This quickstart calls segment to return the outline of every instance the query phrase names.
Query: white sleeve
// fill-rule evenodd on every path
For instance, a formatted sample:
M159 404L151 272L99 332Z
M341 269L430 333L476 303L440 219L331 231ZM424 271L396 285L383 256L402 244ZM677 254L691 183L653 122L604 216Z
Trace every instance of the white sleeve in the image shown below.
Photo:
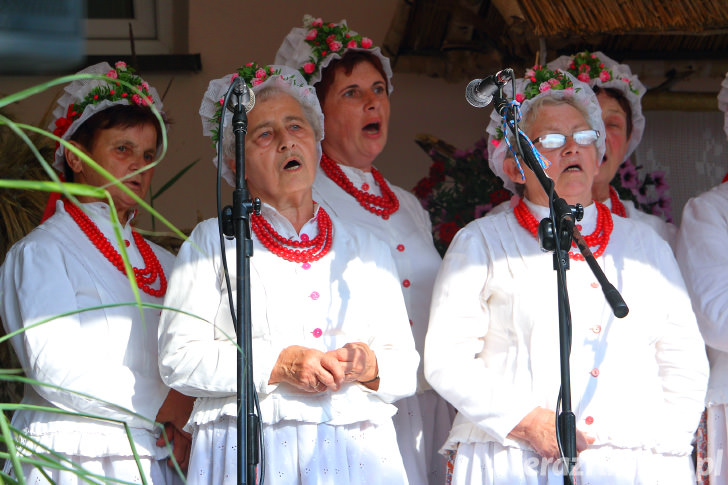
M206 221L197 226L187 242L183 244L178 254L165 299L165 309L162 313L159 326L159 368L162 379L169 386L185 394L192 396L222 397L236 394L236 362L237 356L236 337L230 324L229 338L216 338L215 323L217 313L222 308L227 309L227 305L221 301L226 295L221 292L223 282L219 276L220 253L215 221Z
M483 239L475 226L471 225L460 231L453 240L445 256L436 281L433 295L428 333L426 337L424 362L426 378L435 390L470 421L504 442L508 434L527 414L537 406L529 391L529 382L520 387L510 383L488 367L477 355L483 350L490 324L488 279L491 268Z
M690 294L700 330L707 345L723 352L728 352L728 276L728 211L728 204L724 207L710 202L713 195L710 191L701 197L689 200L684 209L676 246L676 255Z
M376 355L380 379L378 391L365 390L369 392L376 392L386 402L392 402L416 393L417 377L417 370L420 358L415 346L407 312L395 264L390 252L385 244L372 236L370 241L362 251L362 259L366 260L367 256L363 252L377 247L376 255L365 265L369 274L361 274L362 281L368 281L368 295L358 296L365 299L368 306L362 310L367 311L370 324L370 337L367 343Z
M129 410L134 409L145 417L154 416L161 402L141 402L130 393L118 392L118 389L133 389L139 384L145 388L155 388L158 384L157 376L135 375L128 367L112 362L106 357L108 341L107 325L114 323L107 320L107 312L115 309L84 310L84 320L78 311L82 306L78 300L78 293L92 294L97 291L92 282L79 283L71 278L66 268L80 263L73 257L67 257L67 249L49 241L26 241L15 246L8 254L2 268L1 296L2 302L2 318L9 332L25 329L13 338L13 344L28 377L39 382L32 386L42 397L61 409L118 419L129 420Z

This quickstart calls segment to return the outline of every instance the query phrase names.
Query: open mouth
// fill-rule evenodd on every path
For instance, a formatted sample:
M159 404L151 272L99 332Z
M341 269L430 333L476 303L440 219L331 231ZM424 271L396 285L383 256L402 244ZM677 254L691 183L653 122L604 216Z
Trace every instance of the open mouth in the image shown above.
M373 134L377 134L380 132L381 128L381 123L379 122L374 122L368 124L364 126L363 130L365 133L373 135Z
M283 168L285 170L289 171L298 169L301 165L301 164L298 160L294 159L287 161Z
M582 171L582 169L580 165L576 164L572 164L572 165L567 166L564 172L578 172Z

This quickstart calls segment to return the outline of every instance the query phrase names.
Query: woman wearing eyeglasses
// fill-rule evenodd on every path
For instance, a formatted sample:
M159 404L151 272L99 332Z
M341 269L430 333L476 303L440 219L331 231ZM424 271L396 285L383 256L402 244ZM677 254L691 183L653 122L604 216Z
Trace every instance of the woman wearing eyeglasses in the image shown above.
M708 371L704 348L681 276L667 243L639 222L613 216L605 205L592 201L591 187L604 151L603 123L597 99L590 87L563 73L541 70L532 77L540 82L518 80L517 89L523 102L521 128L550 164L545 172L554 182L556 192L570 204L583 204L585 214L578 227L608 279L622 294L631 311L624 319L615 319L592 272L574 247L569 253L570 265L567 278L571 310L571 405L576 418L577 480L589 484L690 483L695 480L690 457L692 435L702 411ZM507 158L508 142L500 139L497 120L487 129L491 136L491 166L512 190L517 186L523 198L516 207L476 220L460 231L451 243L435 283L430 323L425 345L425 374L432 387L459 411L442 452L449 458L452 484L560 484L564 481L554 427L560 383L559 339L556 279L552 253L542 252L536 237L537 223L549 213L547 197L535 175L524 165L521 170L513 157Z

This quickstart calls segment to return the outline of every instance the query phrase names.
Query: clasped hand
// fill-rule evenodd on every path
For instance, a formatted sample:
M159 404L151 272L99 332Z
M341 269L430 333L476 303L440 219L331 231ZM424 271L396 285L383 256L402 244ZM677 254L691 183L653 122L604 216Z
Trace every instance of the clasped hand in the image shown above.
M284 349L280 354L270 376L269 384L285 382L303 391L312 393L328 391L338 391L344 382L367 381L377 378L378 372L376 357L374 353L368 345L362 342L346 343L340 348L326 352L300 346L291 346Z

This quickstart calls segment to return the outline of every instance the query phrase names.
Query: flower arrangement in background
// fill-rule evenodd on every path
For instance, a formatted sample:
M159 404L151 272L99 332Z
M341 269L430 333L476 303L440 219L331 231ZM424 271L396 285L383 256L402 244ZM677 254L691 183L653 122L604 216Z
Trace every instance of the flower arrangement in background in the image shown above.
M412 190L429 214L433 225L433 237L435 245L440 254L444 253L457 232L469 222L486 214L495 206L510 199L511 193L503 187L503 183L491 170L488 163L487 141L484 137L476 141L473 147L465 151L457 149L451 145L433 136L421 134L414 140L433 160L428 175L420 180Z
M663 171L646 172L642 178L639 172L642 166L635 166L629 158L621 165L610 184L616 189L620 199L633 201L638 209L644 212L664 218L668 222L672 222L671 203L671 198L668 194L669 186L666 181L665 175Z

